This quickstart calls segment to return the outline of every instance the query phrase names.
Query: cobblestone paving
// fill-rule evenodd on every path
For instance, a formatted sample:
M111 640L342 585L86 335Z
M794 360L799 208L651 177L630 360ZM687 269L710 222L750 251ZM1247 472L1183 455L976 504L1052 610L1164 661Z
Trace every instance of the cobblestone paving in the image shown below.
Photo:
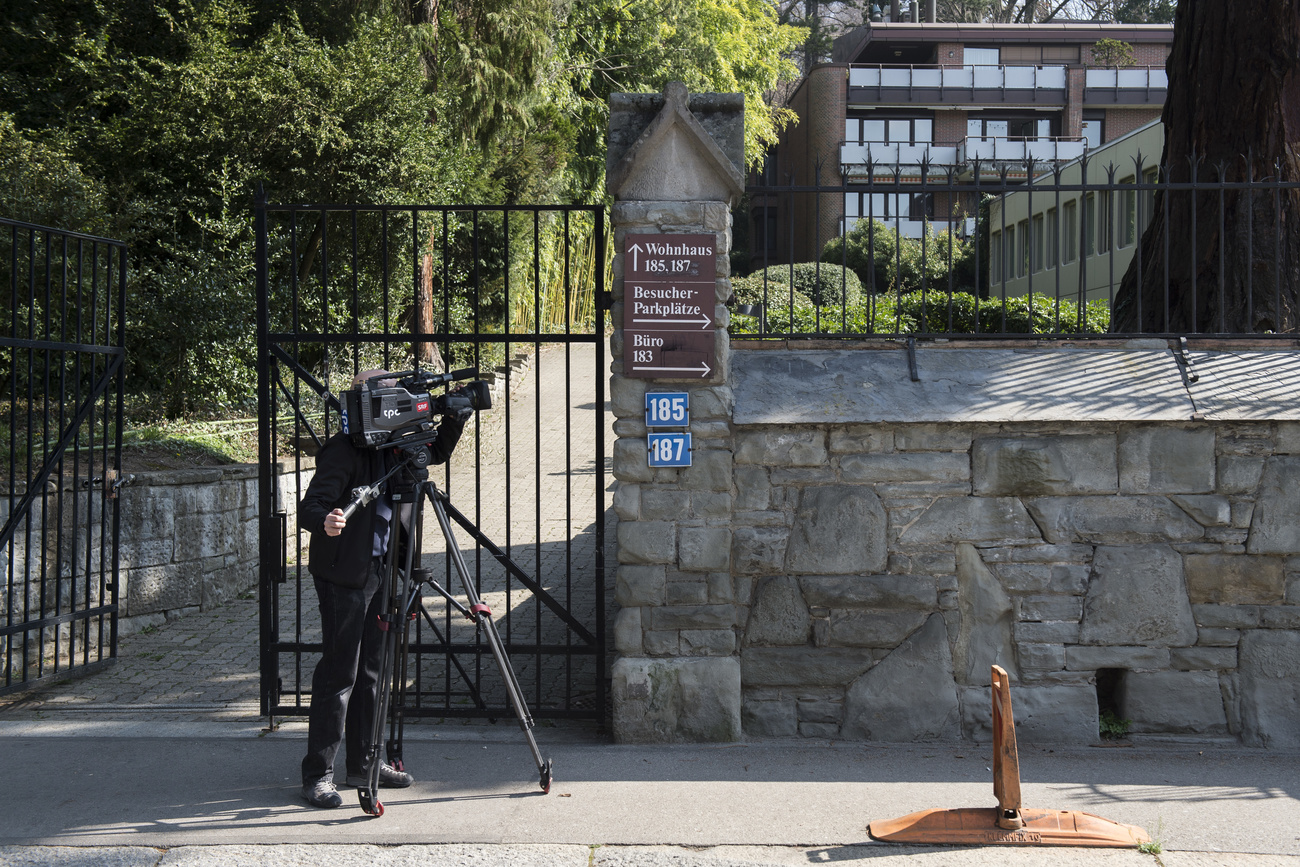
M440 466L432 476L456 506L530 574L540 574L542 586L594 633L596 620L595 529L597 502L595 455L595 346L545 346L513 386L509 407L498 407L477 417L477 431L466 436L452 461L450 478ZM174 619L147 632L120 636L117 664L93 674L0 698L0 719L147 719L156 720L258 720L258 607L254 591L217 609ZM506 642L578 643L561 621L484 551L481 556L467 533L456 526L456 539ZM583 703L595 684L594 657L516 656L513 665L533 709ZM308 579L281 585L280 626L282 639L319 640L315 595ZM463 600L459 579L446 583L443 537L431 510L424 520L423 560L438 581ZM289 691L298 678L307 685L315 662L314 654L281 654L281 678ZM446 690L444 659L427 659L421 672L425 690ZM484 658L481 688L487 701L505 701L491 657ZM612 479L607 467L600 514L611 520ZM430 594L425 603L441 629L446 625L442 600ZM473 627L453 620L450 631L453 641L472 641ZM612 443L612 417L605 413L607 451ZM606 586L613 573L613 558L606 556ZM613 536L611 523L605 539L610 550Z

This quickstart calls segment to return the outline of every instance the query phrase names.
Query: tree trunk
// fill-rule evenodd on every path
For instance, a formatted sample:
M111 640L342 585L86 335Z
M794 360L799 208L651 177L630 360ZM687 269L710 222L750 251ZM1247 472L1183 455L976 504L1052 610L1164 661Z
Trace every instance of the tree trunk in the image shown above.
M1165 133L1162 176L1175 183L1258 182L1252 190L1156 191L1153 217L1117 293L1111 329L1116 332L1293 332L1300 323L1300 188L1285 189L1273 183L1300 181L1300 0L1181 0L1177 10L1174 41L1168 62L1169 88L1162 116Z

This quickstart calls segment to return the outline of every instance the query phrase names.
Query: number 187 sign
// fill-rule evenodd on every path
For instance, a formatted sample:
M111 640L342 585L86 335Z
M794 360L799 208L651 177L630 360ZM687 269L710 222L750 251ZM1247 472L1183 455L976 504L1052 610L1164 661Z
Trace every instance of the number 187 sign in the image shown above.
M648 461L650 467L691 467L691 433L653 433L648 435L648 446L649 450Z

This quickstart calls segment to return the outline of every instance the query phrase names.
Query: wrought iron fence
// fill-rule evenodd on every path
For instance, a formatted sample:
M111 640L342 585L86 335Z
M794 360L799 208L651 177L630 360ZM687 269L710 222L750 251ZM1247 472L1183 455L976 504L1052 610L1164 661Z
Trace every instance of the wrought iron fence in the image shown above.
M123 397L126 248L123 242L0 218L0 229L8 249L0 260L0 284L9 289L0 344L0 466L5 474L0 505L0 570L4 585L0 598L0 694L26 688L40 681L101 667L116 658L117 640L119 519L116 496L120 466Z
M1035 162L957 165L868 163L841 167L842 182L837 186L789 184L749 186L733 264L733 337L768 339L892 337L905 336L1024 338L1170 336L1189 334L1295 338L1300 320L1300 182L1282 180L1281 168L1260 178L1238 165L1153 165L1139 154L1119 161L1084 158L1060 166Z

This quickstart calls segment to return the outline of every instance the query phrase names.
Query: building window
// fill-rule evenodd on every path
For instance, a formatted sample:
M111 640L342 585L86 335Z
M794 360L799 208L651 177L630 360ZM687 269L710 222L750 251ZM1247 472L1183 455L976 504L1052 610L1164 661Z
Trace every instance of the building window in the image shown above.
M1060 243L1058 228L1058 215L1055 207L1046 211L1046 255L1045 268L1050 270L1058 267Z
M1104 115L1093 115L1085 114L1082 120L1082 135L1087 149L1092 150L1101 146L1104 142Z
M1111 251L1114 240L1114 209L1115 205L1113 192L1109 190L1102 190L1099 195L1099 202L1100 206L1098 230L1099 238L1099 252L1104 254Z
M1084 236L1083 253L1085 257L1093 256L1096 251L1096 236L1095 232L1096 222L1096 200L1094 193L1088 193L1085 198L1084 204L1083 225Z
M1045 244L1044 221L1043 214L1033 216L1032 222L1032 231L1033 253L1031 267L1034 272L1042 271L1044 267L1045 255Z
M1018 225L1017 277L1026 277L1028 272L1030 253L1029 222L1023 219Z
M963 50L964 65L1000 65L1000 48L973 47L967 45Z
M1002 269L1003 253L1002 244L1003 240L1001 231L993 231L990 236L990 264L991 280L996 283L1002 281Z
M753 217L753 253L760 253L772 251L777 248L777 238L778 226L776 208L763 208L755 211Z
M845 142L852 144L880 143L929 144L933 142L933 121L931 117L913 118L883 118L882 117L850 117L845 120Z
M967 118L967 137L986 139L991 138L1007 138L1032 140L1052 137L1052 120L1049 118L1041 117L999 118Z
M1137 227L1137 191L1133 189L1125 189L1120 194L1121 201L1120 228L1120 247L1130 246L1136 241ZM1131 176L1121 181L1122 184L1131 185L1135 184L1135 177Z
M1077 219L1077 201L1068 201L1063 205L1062 214L1062 228L1064 244L1064 250L1063 263L1073 263L1077 257L1078 224Z

